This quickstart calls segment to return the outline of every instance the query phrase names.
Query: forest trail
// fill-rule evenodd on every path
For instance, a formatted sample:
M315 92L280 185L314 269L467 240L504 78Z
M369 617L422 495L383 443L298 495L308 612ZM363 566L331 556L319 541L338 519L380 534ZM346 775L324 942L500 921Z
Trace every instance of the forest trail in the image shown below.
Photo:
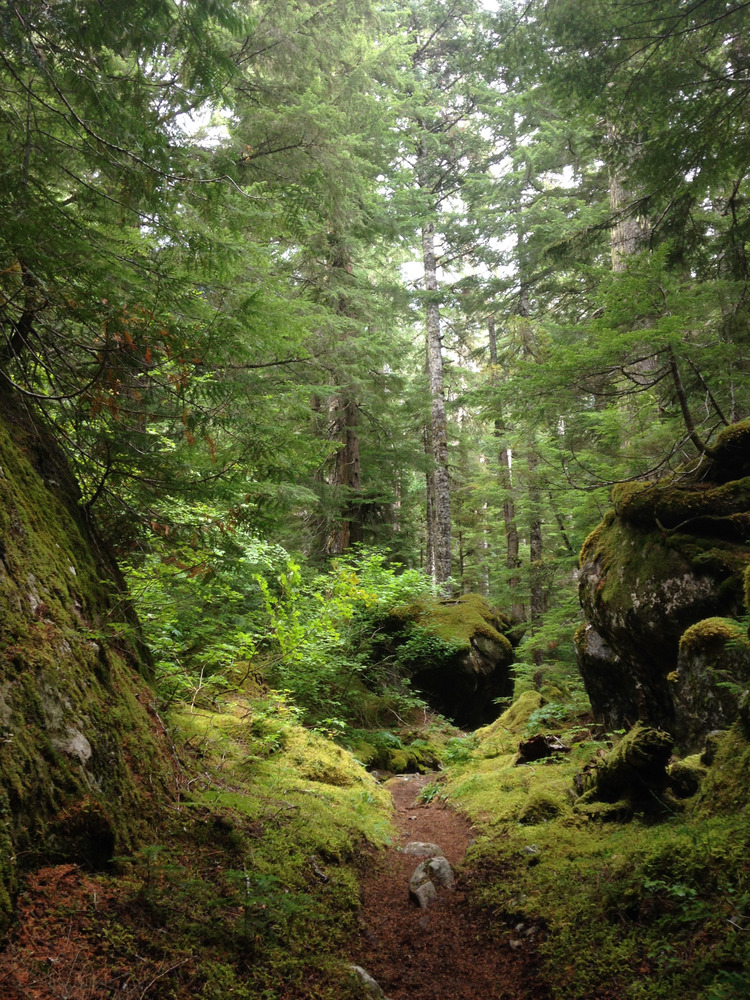
M398 836L363 882L363 902L360 939L352 960L366 970L378 983L389 1000L544 1000L548 993L534 978L538 964L533 943L527 939L516 949L510 946L511 933L492 934L485 917L468 901L468 887L474 875L468 870L457 870L453 889L438 889L438 896L425 911L409 900L409 880L420 859L402 853L401 848L411 840L438 844L454 869L461 863L474 834L469 822L436 797L428 803L418 802L419 791L434 780L434 775L399 775L386 784L394 799L394 824Z

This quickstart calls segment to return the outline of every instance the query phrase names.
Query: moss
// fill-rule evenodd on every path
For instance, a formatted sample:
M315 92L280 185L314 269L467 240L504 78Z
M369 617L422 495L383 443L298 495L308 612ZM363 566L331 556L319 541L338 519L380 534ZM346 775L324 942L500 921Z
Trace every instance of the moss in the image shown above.
M619 484L613 488L612 499L615 514L626 522L650 527L656 523L663 528L671 529L697 518L711 518L714 523L718 519L745 514L750 508L750 476L717 485L709 482L688 482L682 476L650 483L631 482ZM741 518L737 526L741 532L745 521Z
M725 427L719 434L713 447L708 472L708 476L720 481L728 478L735 478L739 475L750 474L750 420L744 420Z
M718 739L714 759L702 784L698 809L703 816L717 813L734 815L740 818L744 817L750 831L750 798L748 794L747 777L750 772L750 738L738 722Z
M707 646L716 645L722 646L728 642L742 641L747 645L747 636L746 631L736 620L717 617L712 617L701 621L689 627L683 634L680 640L680 652L688 652L705 651Z
M638 723L623 738L614 749L584 774L582 782L584 792L578 804L584 806L596 801L612 803L625 799L644 809L662 808L660 795L667 783L666 767L673 749L673 738L667 733Z
M535 957L545 995L579 997L618 996L654 1000L686 996L724 996L713 989L724 969L740 967L749 958L743 935L736 930L737 899L745 899L750 831L747 779L750 768L750 746L737 728L720 742L718 766L711 767L698 794L683 802L680 814L639 815L629 795L610 802L592 801L568 808L566 792L582 763L594 767L604 746L598 743L581 744L554 765L513 769L507 757L481 758L472 766L449 770L441 787L448 800L467 812L478 833L465 863L473 877L467 880L473 904L484 909L491 937L499 942L518 937L517 924L540 929ZM532 802L550 800L562 803L563 810L530 828L516 819L532 813Z
M495 722L476 731L476 735L480 741L479 752L482 756L488 757L511 753L517 750L518 741L532 714L545 704L545 699L538 691L525 691Z
M135 623L122 615L121 581L76 505L77 493L61 456L5 398L0 421L0 598L3 607L0 641L6 663L0 693L0 801L8 803L5 833L13 847L4 857L21 859L26 867L44 861L72 860L93 865L100 864L103 850L127 850L145 830L164 799L171 771L147 709L151 697L135 670L149 674L149 660L140 656L141 644ZM4 864L0 873L0 895L4 899L13 892L15 859ZM7 921L0 915L0 935Z
M579 556L579 562L583 563L592 558L592 553L596 551L599 546L600 539L603 532L613 524L615 514L613 510L609 510L605 514L601 523L589 533L582 546Z
M472 637L482 636L500 645L508 655L512 655L512 644L505 633L511 631L513 626L509 618L489 605L485 598L477 594L466 594L451 600L424 599L419 603L394 609L391 614L404 622L412 620L444 641L454 650L470 650Z
M381 845L390 837L390 796L350 753L317 734L309 732L288 717L283 723L286 733L283 746L269 758L263 754L263 738L253 735L253 703L243 700L225 704L220 712L177 712L171 717L176 743L199 754L201 785L197 787L184 807L201 817L208 808L212 825L216 816L228 817L235 839L244 829L249 831L248 849L252 851L252 867L290 888L297 886L304 890L311 854L335 864L355 860L364 837L373 845ZM356 881L348 881L352 907L357 904ZM335 878L343 879L345 873L339 872Z
M536 825L550 820L560 815L566 811L566 805L560 797L545 791L538 791L528 796L518 815L518 822L527 825Z
M699 790L702 782L706 776L707 769L702 762L701 754L695 754L687 757L670 765L668 772L671 787L679 798L687 798L696 794Z

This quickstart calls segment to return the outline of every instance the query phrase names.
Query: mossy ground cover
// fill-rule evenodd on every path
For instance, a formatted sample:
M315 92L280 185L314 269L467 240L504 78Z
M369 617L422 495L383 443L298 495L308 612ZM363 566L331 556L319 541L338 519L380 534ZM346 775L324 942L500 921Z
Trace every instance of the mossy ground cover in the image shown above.
M351 934L359 907L359 869L390 834L390 797L347 751L296 724L294 711L279 698L264 701L240 699L217 710L183 708L170 718L174 754L181 763L179 798L149 842L133 853L116 859L110 874L95 875L69 865L34 873L20 899L20 920L0 965L0 981L24 989L23 996L53 997L63 989L74 1000L105 995L138 996L223 1000L227 996L257 1000L264 997L353 998L361 996L361 986L350 977L340 953L347 935Z
M543 929L541 952L545 977L555 998L639 1000L724 1000L750 996L750 865L748 861L750 814L746 785L750 748L739 729L721 739L718 752L700 791L675 809L657 804L626 822L598 819L589 812L576 811L575 777L609 752L619 736L593 738L580 726L545 724L537 697L529 691L494 724L478 732L475 747L449 773L440 790L456 807L466 811L481 832L465 863L472 872L474 902L492 914L499 939L512 937L512 928L521 922ZM516 765L519 739L536 731L558 733L573 749L529 765Z

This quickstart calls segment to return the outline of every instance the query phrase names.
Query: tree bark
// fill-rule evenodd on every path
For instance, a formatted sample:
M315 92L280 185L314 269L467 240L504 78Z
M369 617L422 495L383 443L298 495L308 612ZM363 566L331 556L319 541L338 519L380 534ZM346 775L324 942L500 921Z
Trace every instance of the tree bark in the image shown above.
M538 622L547 609L547 603L544 585L543 562L542 504L541 493L537 479L538 456L534 442L530 440L528 454L530 517L529 523L530 589L530 616L532 623Z
M432 458L432 448L430 430L429 426L425 426L423 437L425 454L428 462L428 469L425 476L426 486L426 518L424 570L427 576L434 577L434 537L435 529L434 506L434 481L433 470L431 466Z
M432 464L432 511L433 527L432 538L433 558L432 575L436 585L442 589L451 576L451 545L450 488L448 468L447 419L445 401L439 305L435 296L438 290L437 267L434 223L428 222L422 228L422 242L425 290L427 294L426 314L427 370L431 406L430 435Z
M334 465L330 478L331 484L344 492L346 497L339 517L328 540L327 548L329 555L341 555L353 545L362 542L364 537L361 508L357 500L361 490L359 439L357 430L358 414L356 403L350 394L342 394L335 397L332 404L335 413L333 433L342 440L342 445L334 455Z
M330 438L340 442L327 478L329 485L341 494L341 504L332 524L328 527L324 542L325 554L333 556L341 555L353 545L364 541L364 530L361 501L361 478L359 436L358 432L359 412L353 386L347 386L329 398L328 405L329 418L327 431ZM330 249L330 266L334 273L351 274L353 269L349 255L339 237L334 233L329 237ZM354 316L353 307L344 289L338 293L336 312L341 316L350 317Z
M621 273L627 269L628 259L634 254L644 249L648 242L649 230L647 221L636 213L628 210L628 206L632 204L632 195L625 184L621 166L611 165L609 172L610 209L613 221L611 241L611 249L612 271ZM615 142L618 137L616 129L611 125L608 134L611 141Z
M519 537L515 514L512 477L512 453L506 444L502 443L503 431L503 421L498 417L494 422L494 435L499 443L498 459L499 463L498 477L503 497L502 507L506 544L505 564L510 573L508 581L511 597L511 616L519 621L524 619L524 607L520 597L520 578ZM488 320L488 339L491 364L496 368L498 361L495 319L491 316ZM497 384L496 378L492 380Z

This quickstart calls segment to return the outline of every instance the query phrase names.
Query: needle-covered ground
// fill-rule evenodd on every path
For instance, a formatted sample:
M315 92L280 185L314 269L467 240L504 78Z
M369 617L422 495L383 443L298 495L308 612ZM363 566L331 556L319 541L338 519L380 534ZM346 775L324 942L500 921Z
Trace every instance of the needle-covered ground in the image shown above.
M485 913L472 907L467 894L473 878L471 871L462 867L465 853L474 836L470 823L434 794L434 776L405 775L392 778L386 786L394 797L396 837L383 856L373 859L372 869L364 881L360 931L353 959L373 976L390 1000L545 1000L548 994L534 976L537 957L533 934L512 935L504 927L496 935ZM437 898L425 911L409 900L408 881L420 859L403 853L401 848L411 840L438 844L458 875L453 889L440 889Z

